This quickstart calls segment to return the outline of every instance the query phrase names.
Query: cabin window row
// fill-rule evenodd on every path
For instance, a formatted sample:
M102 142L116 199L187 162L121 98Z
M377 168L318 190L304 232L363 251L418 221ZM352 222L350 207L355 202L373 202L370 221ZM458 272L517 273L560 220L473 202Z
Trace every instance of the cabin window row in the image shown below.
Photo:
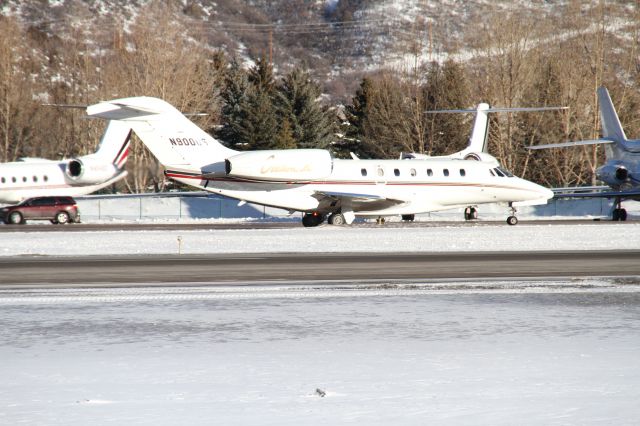
M416 168L410 168L409 171L410 176L414 177L418 174ZM381 177L385 175L385 170L382 168L377 168L377 175ZM450 170L445 168L446 169L442 169L442 175L446 177L450 176ZM394 176L399 177L401 176L401 170L396 168L393 171ZM434 176L434 169L428 168L426 171L427 176ZM365 168L361 168L361 176L368 176L368 170ZM466 176L466 169L459 169L459 176L464 177Z
M22 182L25 183L29 182L30 180L28 177L24 176L20 177L14 177L16 176L8 178L6 177L0 177L0 184L5 184L9 182L14 183ZM33 183L37 183L41 181L40 180L43 182L48 182L48 177L49 176L45 175L41 178L35 175L30 178Z

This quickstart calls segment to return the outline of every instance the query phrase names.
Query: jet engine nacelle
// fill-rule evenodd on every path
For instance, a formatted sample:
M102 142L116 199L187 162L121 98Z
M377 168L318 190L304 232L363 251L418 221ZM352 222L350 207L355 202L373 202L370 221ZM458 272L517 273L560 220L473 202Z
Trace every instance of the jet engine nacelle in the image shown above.
M329 152L321 149L294 149L292 150L276 150L254 151L237 154L225 160L225 170L227 175L244 178L276 180L281 181L309 181L322 179L327 177L331 174L333 163Z
M625 183L629 180L631 174L625 167L621 165L611 164L607 164L598 169L597 174L598 179L604 182L610 186L615 187L619 186Z
M87 184L97 184L105 181L113 177L117 172L116 166L108 161L90 157L81 157L81 158L70 160L67 164L65 171L66 177L74 183L86 185Z

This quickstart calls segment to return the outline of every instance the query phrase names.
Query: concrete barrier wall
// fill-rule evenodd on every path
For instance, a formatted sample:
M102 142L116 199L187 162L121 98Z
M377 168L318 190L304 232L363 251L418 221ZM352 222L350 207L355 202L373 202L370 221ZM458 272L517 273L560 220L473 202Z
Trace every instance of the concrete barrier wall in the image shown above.
M289 211L246 203L240 207L238 200L215 196L197 196L179 195L163 197L145 195L139 196L132 195L114 196L94 196L78 197L77 200L83 221L94 220L131 220L154 219L224 219L245 218L260 219L289 217Z

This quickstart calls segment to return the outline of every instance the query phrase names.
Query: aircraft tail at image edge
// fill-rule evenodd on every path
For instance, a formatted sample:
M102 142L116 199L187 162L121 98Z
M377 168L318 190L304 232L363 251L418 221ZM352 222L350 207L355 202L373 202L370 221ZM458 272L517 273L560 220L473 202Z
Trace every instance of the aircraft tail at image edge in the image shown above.
M606 139L611 139L619 141L625 141L626 137L618 116L606 87L602 86L598 88L597 92L599 103L600 114L602 130L602 137Z

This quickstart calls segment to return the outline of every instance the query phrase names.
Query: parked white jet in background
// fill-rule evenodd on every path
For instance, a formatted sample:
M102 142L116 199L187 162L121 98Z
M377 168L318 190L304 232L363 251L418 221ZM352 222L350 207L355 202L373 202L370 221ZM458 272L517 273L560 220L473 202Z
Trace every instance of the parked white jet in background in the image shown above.
M121 120L130 126L165 168L165 175L170 178L204 190L241 200L305 213L302 220L303 226L317 226L327 218L330 224L351 223L356 216L382 217L401 214L407 218L414 214L488 203L504 202L509 204L514 213L516 206L543 204L553 195L551 191L534 183L518 178L501 168L495 158L483 152L467 152L464 156L438 157L409 160L345 160L332 158L328 150L320 149L303 149L239 152L224 146L190 121L171 105L157 98L135 97L103 102L87 107L88 116L112 120ZM507 220L512 225L518 223L513 212Z
M602 139L579 141L545 145L529 146L528 149L542 149L600 144L605 144L606 163L596 170L596 177L614 190L602 191L597 187L560 188L555 195L558 198L607 198L615 200L612 216L613 221L626 221L627 213L621 204L624 199L640 200L640 140L628 140L625 134L607 89L603 86L597 89L602 131Z
M20 161L5 163L0 164L0 203L17 203L24 199L39 196L75 196L88 194L108 186L125 177L128 173L123 169L128 156L131 128L125 123L117 121L110 121L103 135L97 152L74 159L69 159L58 161L35 158L26 158Z

